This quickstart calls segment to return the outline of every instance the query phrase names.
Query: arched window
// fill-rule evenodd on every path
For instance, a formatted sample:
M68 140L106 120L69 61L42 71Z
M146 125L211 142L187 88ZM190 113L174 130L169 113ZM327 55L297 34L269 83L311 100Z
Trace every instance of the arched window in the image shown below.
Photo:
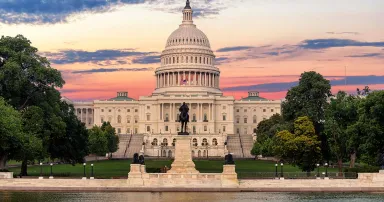
M192 142L193 142L193 146L197 146L198 142L197 144L197 139L195 137Z
M152 144L152 145L157 146L158 145L158 141L157 138L154 138Z
M202 142L202 146L207 146L208 144L208 142L206 138L204 138Z
M217 139L215 138L213 138L212 143L212 145L216 146L217 144L218 146Z
M199 150L198 153L198 157L201 157L201 150Z
M170 149L168 152L168 158L171 158L172 156L172 151Z
M163 144L164 146L168 146L168 142L166 138L163 139Z
M121 116L119 114L117 118L118 119L118 123L121 123Z

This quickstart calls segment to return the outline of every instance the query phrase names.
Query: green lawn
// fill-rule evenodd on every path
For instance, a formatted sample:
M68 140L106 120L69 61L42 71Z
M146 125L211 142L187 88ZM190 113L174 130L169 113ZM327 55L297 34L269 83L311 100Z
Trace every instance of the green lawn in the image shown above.
M107 161L87 162L86 169L86 173L88 177L91 175L91 164L94 164L94 174L96 178L118 178L127 177L130 167L131 160L105 160ZM262 172L275 173L275 163L270 161L250 160L236 160L236 172L241 175L251 173ZM74 166L66 164L53 165L53 174L54 176L75 178L83 176L83 164L77 164ZM222 173L224 161L212 160L196 160L195 162L197 170L198 170L202 173ZM146 164L147 172L159 172L159 169L166 165L169 169L171 166L172 160L145 160ZM40 166L30 166L27 173L31 176L40 176ZM284 165L284 172L300 172L299 168L288 165ZM50 171L50 166L45 165L42 166L44 175L49 177ZM8 169L16 174L20 172L20 167L15 168ZM335 172L337 169L330 168L329 172ZM322 168L320 172L324 172ZM280 166L278 170L280 173Z

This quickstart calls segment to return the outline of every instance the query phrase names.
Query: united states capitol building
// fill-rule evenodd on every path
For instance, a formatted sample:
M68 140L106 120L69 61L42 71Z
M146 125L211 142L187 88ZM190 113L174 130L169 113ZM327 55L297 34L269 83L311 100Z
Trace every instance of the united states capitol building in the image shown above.
M74 102L64 97L67 102L74 105L78 117L89 129L96 125L101 126L103 122L110 122L120 137L119 149L113 157L122 158L132 157L133 153L143 152L145 156L162 157L173 157L175 137L180 130L181 125L178 121L179 108L184 101L189 107L190 120L187 131L190 132L193 157L222 157L229 152L236 157L251 157L250 153L255 137L255 130L259 122L277 113L281 113L281 100L268 100L259 96L259 93L254 91L248 92L248 97L237 100L232 96L224 96L220 88L220 69L215 66L215 57L208 38L192 21L193 11L188 0L186 5L182 12L183 16L182 24L169 37L166 41L165 49L162 51L160 67L155 70L156 82L156 87L151 95L145 96L140 96L138 100L129 97L128 92L118 92L116 97L106 100L95 100L91 102Z

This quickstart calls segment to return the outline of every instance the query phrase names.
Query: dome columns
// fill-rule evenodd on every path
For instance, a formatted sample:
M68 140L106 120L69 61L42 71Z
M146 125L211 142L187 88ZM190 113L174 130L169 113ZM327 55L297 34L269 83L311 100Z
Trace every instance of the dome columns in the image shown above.
M178 86L189 86L208 87L215 88L219 89L219 74L218 72L208 71L203 71L197 70L199 71L191 70L182 70L178 71L172 71L160 72L156 74L157 82L157 87L155 88L173 87Z

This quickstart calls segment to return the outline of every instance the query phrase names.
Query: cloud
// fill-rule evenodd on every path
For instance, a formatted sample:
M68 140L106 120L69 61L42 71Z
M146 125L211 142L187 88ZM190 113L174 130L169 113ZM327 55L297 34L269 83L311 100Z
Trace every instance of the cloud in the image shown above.
M294 81L290 82L283 82L269 83L254 85L249 85L230 87L222 89L224 91L240 91L257 90L263 92L276 92L285 91L293 87L298 85L299 81ZM347 79L347 85L365 85L384 84L384 76L381 76L372 75L368 76L348 76ZM340 86L345 85L345 81L344 77L336 76L327 76L324 78L330 79L331 85L334 86Z
M354 35L358 35L361 33L357 32L325 32L328 34L336 35L349 34Z
M148 64L159 63L160 61L160 56L156 55L158 56L146 56L133 59L132 62L138 64Z
M381 56L381 53L367 53L358 55L353 55L345 56L345 57L360 58L364 58L377 57Z
M253 46L236 46L232 47L229 47L221 48L215 51L218 52L230 52L237 51L248 50L254 48Z
M101 73L105 73L121 71L153 71L153 68L112 68L110 69L101 68L97 69L82 70L74 71L70 72L73 74L84 74Z
M299 48L308 49L315 49L315 50L331 48L340 47L384 47L384 41L374 42L363 42L354 40L346 39L341 39L334 38L330 39L311 39L302 41L301 43L297 45Z
M46 24L67 23L70 16L82 13L101 13L110 12L122 6L140 4L145 5L151 9L172 13L180 12L185 5L185 1L173 0L0 0L0 23L11 24ZM194 15L198 17L207 17L219 14L221 10L226 9L230 4L234 4L234 2L227 0L206 0L202 2L191 2L194 10Z
M143 56L155 53L153 52L140 52L133 49L106 49L102 50L91 51L75 50L62 50L58 52L43 52L42 54L50 60L50 62L57 64L67 64L80 63L91 62L97 64L101 66L111 65L110 60L117 60L120 58L130 57L137 56ZM119 64L124 64L123 60L119 60Z

